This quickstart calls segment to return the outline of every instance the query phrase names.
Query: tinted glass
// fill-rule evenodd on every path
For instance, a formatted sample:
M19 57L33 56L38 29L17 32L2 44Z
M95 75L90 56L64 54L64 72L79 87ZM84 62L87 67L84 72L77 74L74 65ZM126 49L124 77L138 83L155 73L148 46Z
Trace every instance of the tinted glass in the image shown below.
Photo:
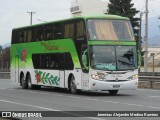
M88 33L89 33L88 35L90 40L114 40L127 41L131 41L135 40L134 37L133 31L131 26L130 21L124 20L115 20L99 19L90 19L90 21L89 19L87 23L88 29Z
M136 46L90 46L90 58L91 68L99 70L105 70L109 71L120 70L132 70L136 68L137 68L137 61Z

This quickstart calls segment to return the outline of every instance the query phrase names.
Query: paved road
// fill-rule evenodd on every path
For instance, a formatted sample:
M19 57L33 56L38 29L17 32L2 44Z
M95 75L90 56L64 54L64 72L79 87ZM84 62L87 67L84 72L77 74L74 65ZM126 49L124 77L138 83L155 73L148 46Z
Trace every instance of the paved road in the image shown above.
M68 92L69 91L63 90L56 90L48 88L43 88L40 90L26 90L22 89L19 85L12 84L11 85L10 80L0 80L0 111L160 111L160 91L158 90L148 90L144 89L132 90L120 90L117 96L111 96L107 93L97 93L83 92L79 95L73 95ZM76 120L79 119L86 120L90 119L97 120L126 120L130 119L143 120L159 120L160 118L108 118L88 117L86 118L76 118ZM63 118L65 120L75 120L75 118ZM55 118L54 119L58 120L61 120L62 118ZM52 119L54 118L45 118L46 119ZM25 120L27 119L29 118L25 118Z

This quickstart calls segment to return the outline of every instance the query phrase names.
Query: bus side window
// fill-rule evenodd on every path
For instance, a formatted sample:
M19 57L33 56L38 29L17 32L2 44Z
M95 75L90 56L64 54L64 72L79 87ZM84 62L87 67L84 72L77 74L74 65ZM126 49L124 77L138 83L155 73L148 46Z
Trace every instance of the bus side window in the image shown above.
M65 53L65 70L73 70L74 68L74 66L72 58L70 53Z
M19 43L23 43L24 41L24 32L22 31L23 32L19 32Z
M84 28L84 22L82 21L78 21L76 24L76 28L77 28L76 32L76 36L77 38L80 37L84 36L85 31Z
M53 69L55 65L55 62L53 54L49 54L48 57L47 65L49 69Z
M44 40L44 33L43 26L39 27L37 27L36 32L36 40L34 41L40 41Z
M33 31L29 30L27 32L27 38L26 42L31 42L32 38L32 32Z
M68 69L73 70L74 67L73 62L71 58L71 56L66 56L66 57L70 57L66 59L65 60L65 53L53 53L51 54L32 54L33 65L35 69L51 69L55 70L60 69ZM63 62L67 60L70 60L66 62ZM66 66L67 68L64 67Z
M40 56L40 68L45 68L46 62L46 55L42 54Z
M44 32L45 36L44 34L45 40L52 40L54 38L53 27L54 26L50 25L45 27L47 27L45 30L45 34Z
M32 57L33 65L35 69L40 68L40 55L38 55L32 54Z
M53 33L50 31L46 31L45 36L45 40L52 40L53 38Z
M26 42L27 32L25 30L21 32L19 32L19 43L23 43Z
M46 64L45 69L52 69L56 70L59 69L59 62L58 58L57 58L59 53L54 53L52 54L46 54L46 60L45 58Z
M24 33L24 42L27 42L27 30L25 30Z
M74 23L66 23L64 26L64 38L72 38L74 34Z
M57 64L58 66L56 59L56 57L53 57L56 55L52 54L46 54L46 58L45 63L46 61L45 68L46 69L58 69L57 66L58 68Z
M17 30L13 30L12 33L12 44L18 43L18 40L17 42L18 38L18 31Z
M53 53L55 64L53 68L54 69L60 69L60 65L59 56L60 53L55 53L54 55Z
M62 24L56 24L55 27L54 33L55 39L63 39L64 38L64 34L63 36L64 33L64 29L63 31L64 28L64 25Z
M34 42L35 40L35 36L36 38L35 34L35 30L36 29L32 28L30 30L31 33L28 33L32 36L30 36L31 42Z

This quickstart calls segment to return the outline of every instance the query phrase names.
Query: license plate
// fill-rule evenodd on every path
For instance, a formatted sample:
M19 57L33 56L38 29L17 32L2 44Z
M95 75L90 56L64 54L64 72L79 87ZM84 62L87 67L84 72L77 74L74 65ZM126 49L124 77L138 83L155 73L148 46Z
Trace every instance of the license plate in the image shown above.
M113 85L113 88L120 88L120 85Z

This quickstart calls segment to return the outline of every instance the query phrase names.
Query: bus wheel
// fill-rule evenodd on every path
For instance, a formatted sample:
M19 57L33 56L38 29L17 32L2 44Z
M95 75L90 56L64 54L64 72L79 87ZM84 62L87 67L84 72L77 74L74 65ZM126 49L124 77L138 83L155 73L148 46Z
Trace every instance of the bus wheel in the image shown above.
M30 74L26 76L28 77L26 78L27 80L27 85L28 89L40 89L42 87L38 85L33 85L31 81L31 77Z
M33 86L31 82L31 77L29 73L26 78L27 84L28 89L33 89Z
M78 90L76 85L74 76L72 76L70 81L70 85L69 88L71 93L73 94L77 94L81 91L79 90Z
M23 89L27 89L27 83L26 78L25 80L23 73L20 77L21 84Z
M118 92L118 90L109 90L109 94L112 95L116 95Z

